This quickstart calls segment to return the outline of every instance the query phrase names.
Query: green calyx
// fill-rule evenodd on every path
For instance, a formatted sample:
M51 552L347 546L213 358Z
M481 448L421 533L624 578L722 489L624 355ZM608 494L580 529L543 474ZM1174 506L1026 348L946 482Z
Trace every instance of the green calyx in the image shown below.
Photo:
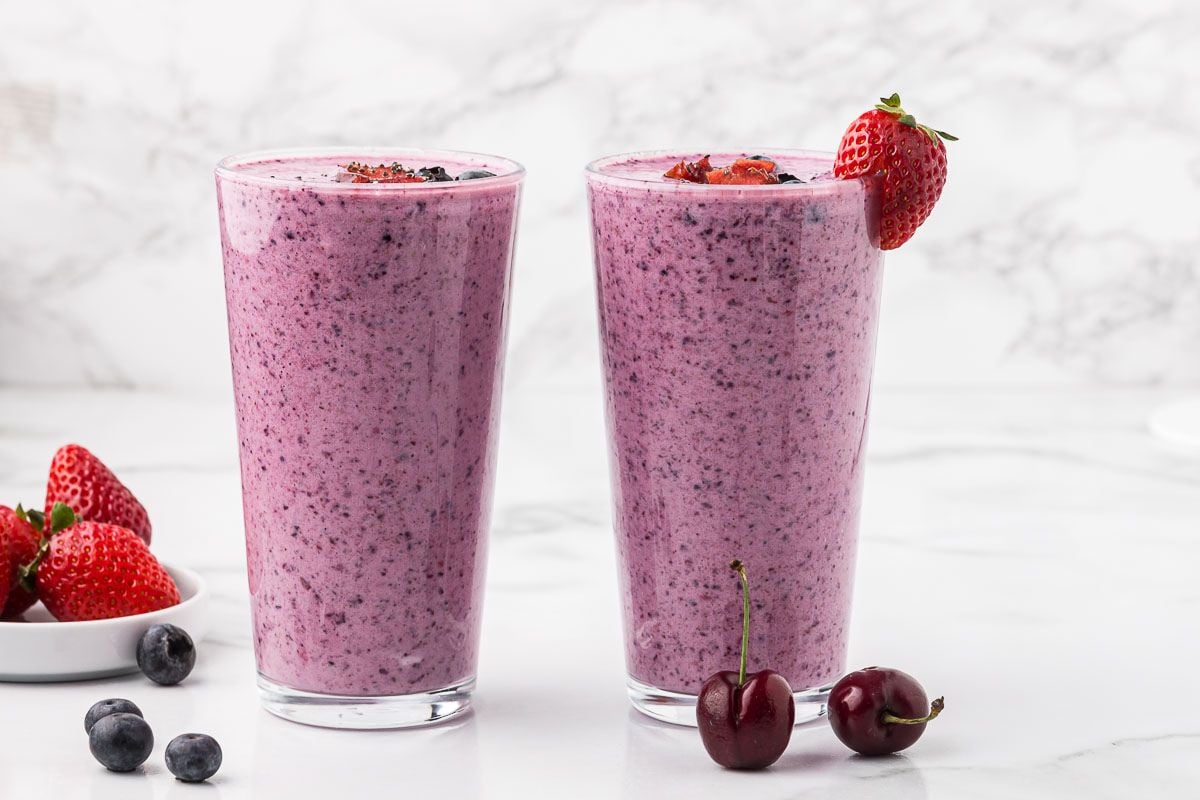
M880 98L880 103L876 104L875 108L895 116L900 124L920 130L927 135L936 143L939 138L949 141L957 141L958 137L943 131L937 130L925 125L916 122L915 118L902 107L898 93L893 93L890 97Z
M36 581L38 568L49 552L51 538L61 531L74 525L77 520L76 515L70 507L57 501L51 509L50 520L51 526L48 534L44 534L34 558L31 562L18 567L18 578L20 586L26 591L32 593L36 592ZM44 531L44 513L32 510L25 510L18 505L16 512L19 517Z
M31 525L39 531L44 530L45 526L45 518L43 512L32 509L27 510L19 503L15 509L15 513L19 519Z

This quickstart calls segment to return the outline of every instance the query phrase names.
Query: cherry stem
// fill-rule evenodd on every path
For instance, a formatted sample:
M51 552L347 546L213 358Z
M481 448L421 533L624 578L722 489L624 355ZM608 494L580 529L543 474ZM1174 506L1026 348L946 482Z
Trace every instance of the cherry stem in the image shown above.
M730 568L738 573L742 587L743 601L743 622L739 666L738 687L744 685L746 679L750 621L750 601L748 577L744 563L740 560L736 559L730 563Z
M885 710L881 717L882 722L886 724L914 725L919 724L923 724L936 718L944 708L944 697L939 697L931 703L930 711L926 716L918 718L906 718L898 717Z

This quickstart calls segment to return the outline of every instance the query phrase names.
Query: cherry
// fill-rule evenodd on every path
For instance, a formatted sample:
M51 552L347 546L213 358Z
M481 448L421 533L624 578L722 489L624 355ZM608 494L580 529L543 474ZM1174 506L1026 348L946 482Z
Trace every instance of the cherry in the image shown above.
M749 582L744 564L736 559L729 566L739 574L743 596L743 623L739 671L719 671L707 679L701 689L697 704L697 720L702 741L710 757L721 766L732 769L762 769L774 763L786 750L794 724L795 706L791 688L781 674L769 669L750 674L746 673L750 615Z
M828 700L828 714L833 731L845 745L861 754L871 756L895 753L912 745L922 736L927 722L937 717L944 707L944 699L940 697L929 704L924 689L913 677L899 670L872 666L846 675L835 684Z

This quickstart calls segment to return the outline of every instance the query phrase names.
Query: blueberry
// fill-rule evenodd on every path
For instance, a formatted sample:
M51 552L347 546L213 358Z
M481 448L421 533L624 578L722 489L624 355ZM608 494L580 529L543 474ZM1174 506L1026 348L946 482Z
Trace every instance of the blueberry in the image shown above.
M485 170L473 169L471 170L466 170L458 176L457 180L469 180L482 178L495 177L495 173Z
M416 173L427 181L436 182L442 182L455 180L440 166L435 166L418 169Z
M780 183L804 183L794 175L788 173L779 173L778 176Z
M197 782L204 781L213 776L219 769L222 763L222 750L216 740L205 734L187 733L176 737L167 746L165 752L166 767L179 780L187 782Z
M138 706L129 700L118 698L114 698L96 702L86 713L84 723L86 732L90 733L96 722L102 718L115 713L127 713L140 717L144 716Z
M89 734L89 747L94 757L111 772L131 772L147 760L153 748L153 735L150 727L143 718L134 714L118 712L102 717L93 725Z
M758 154L754 155L751 155L747 157L750 160L759 160L757 161L765 160L769 160L773 161L773 159L770 159L765 156Z
M196 654L192 639L183 629L170 624L158 624L149 628L140 639L137 647L136 658L139 669L151 680L162 685L174 685L185 679L194 667Z

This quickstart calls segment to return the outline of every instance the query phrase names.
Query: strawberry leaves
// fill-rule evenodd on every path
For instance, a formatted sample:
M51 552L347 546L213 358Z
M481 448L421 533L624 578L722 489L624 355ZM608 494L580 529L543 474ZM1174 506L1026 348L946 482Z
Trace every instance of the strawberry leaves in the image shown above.
M938 130L922 124L917 123L914 116L904 110L898 93L894 93L886 98L880 98L880 102L874 105L876 109L896 116L899 123L907 127L919 129L936 142L939 137L947 141L959 141L958 137L944 131Z

